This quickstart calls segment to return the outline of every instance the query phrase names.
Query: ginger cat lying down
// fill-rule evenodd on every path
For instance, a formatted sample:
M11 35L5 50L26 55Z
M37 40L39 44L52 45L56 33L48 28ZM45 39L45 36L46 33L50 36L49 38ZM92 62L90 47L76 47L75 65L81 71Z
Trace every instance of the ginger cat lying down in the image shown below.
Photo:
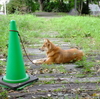
M59 47L55 45L50 41L47 39L45 39L44 42L43 46L39 49L42 51L46 51L47 58L40 59L36 60L33 60L34 63L37 64L35 63L40 64L52 64L56 63L57 64L64 63L68 63L77 61L82 59L83 55L83 52L75 48L66 50L64 50Z

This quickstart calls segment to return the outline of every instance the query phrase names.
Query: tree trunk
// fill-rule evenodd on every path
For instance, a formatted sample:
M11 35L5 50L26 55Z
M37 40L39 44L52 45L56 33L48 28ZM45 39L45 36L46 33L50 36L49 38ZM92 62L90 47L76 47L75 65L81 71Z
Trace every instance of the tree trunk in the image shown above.
M97 2L100 9L100 1L98 0L97 1Z
M69 5L72 1L70 0L68 0Z
M74 0L74 9L77 10L77 0Z
M83 0L80 0L80 1L78 9L80 15L81 15L83 6Z
M63 3L63 0L60 0L61 3Z
M40 5L40 11L43 11L43 4L44 0L38 0L38 1Z
M62 6L63 2L63 0L59 0L60 6Z
M89 0L86 0L87 7L89 7Z
M89 0L86 0L86 4L88 12L86 13L89 14Z

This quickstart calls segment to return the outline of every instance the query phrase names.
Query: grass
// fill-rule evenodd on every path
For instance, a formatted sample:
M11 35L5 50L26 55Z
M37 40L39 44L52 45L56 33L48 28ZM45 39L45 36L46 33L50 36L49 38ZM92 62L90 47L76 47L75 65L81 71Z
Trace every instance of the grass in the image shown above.
M100 30L100 17L82 16L66 16L55 18L47 19L49 18L39 18L33 15L28 15L30 14L24 15L19 15L13 14L15 15L8 15L6 16L0 15L0 55L8 54L7 53L7 49L6 45L8 44L9 34L9 24L10 20L14 20L16 21L18 30L24 42L27 46L31 44L33 45L37 43L43 38L51 38L49 37L58 38L63 38L63 41L68 42L70 42L72 47L76 46L82 49L87 57L91 55L92 57L93 53L95 53L100 54L99 47L100 49L100 34L99 36ZM82 77L87 74L88 71L89 73L91 70L90 68L94 66L94 63L92 62L88 62L84 59L82 62L80 61L76 63L76 64L84 66L83 69L83 71L81 75L77 75L75 76ZM66 70L61 66L57 67L57 68L45 66L44 70L45 69L53 70L51 69L53 68L57 70L59 69L60 71L58 72L63 73L61 72L66 73ZM52 82L46 81L48 82L42 82L46 84L52 84L56 82L54 81L50 81ZM0 61L0 66L4 66L5 64L5 62ZM5 91L5 93L1 93L1 97L5 97L6 93ZM60 89L56 89L55 92L60 91ZM3 72L1 71L0 71L1 74ZM83 74L85 72L87 73L85 74ZM50 72L52 72L51 70ZM76 82L78 82L77 80Z
M8 93L5 89L0 86L0 99L7 99L9 97L7 95Z
M99 48L100 44L100 34L99 36L100 30L100 17L84 16L66 16L55 18L50 18L52 19L46 18L40 18L33 15L25 14L27 15L20 15L12 14L14 15L9 15L5 16L1 15L0 18L0 39L0 54L7 54L7 49L6 45L8 44L9 34L9 26L10 20L14 20L16 21L18 30L23 40L26 45L33 45L37 43L43 38L63 38L63 41L68 42L70 42L72 47L76 46L80 48L84 51L86 56L88 57L89 56L93 54L91 53L97 53L97 55L100 54ZM88 62L84 61L82 62L78 62L78 64L81 64L85 66L85 70L88 71L89 71L91 66L86 66L89 65L89 64L93 66L92 62L88 64ZM63 70L59 72L66 72Z
M65 67L61 65L57 66L54 65L56 64L53 64L49 66L45 64L42 64L44 65L40 65L42 66L42 70L46 73L66 73L67 71Z
M33 43L33 44L37 42L36 38L45 38L50 37L52 36L54 31L58 33L57 35L54 35L54 37L59 38L57 37L63 38L66 42L68 41L75 44L80 47L87 52L88 52L93 49L99 50L100 43L100 34L99 36L100 28L100 19L98 17L80 16L65 16L57 18L48 19L42 18L37 18L36 16L30 15L9 15L5 16L0 16L0 21L1 19L0 26L0 48L2 48L5 53L6 44L8 43L9 29L9 24L10 20L16 20L18 30L20 33L24 41L25 42L29 43ZM48 34L49 33L51 34Z

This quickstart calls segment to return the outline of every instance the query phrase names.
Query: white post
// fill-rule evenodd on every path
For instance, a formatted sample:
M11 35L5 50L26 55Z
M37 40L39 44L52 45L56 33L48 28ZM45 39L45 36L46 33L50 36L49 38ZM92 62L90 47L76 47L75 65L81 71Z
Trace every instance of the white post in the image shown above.
M6 16L6 0L4 3L4 13Z

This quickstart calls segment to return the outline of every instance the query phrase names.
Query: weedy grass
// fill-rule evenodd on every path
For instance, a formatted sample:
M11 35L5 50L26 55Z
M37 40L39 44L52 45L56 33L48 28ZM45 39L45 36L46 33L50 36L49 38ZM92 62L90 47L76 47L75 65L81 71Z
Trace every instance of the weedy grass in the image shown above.
M64 66L61 65L57 66L59 65L55 66L55 64L49 65L43 64L42 66L41 64L43 71L44 69L45 73L66 73L67 71Z
M7 90L6 90L0 86L0 99L4 99L8 98L8 94L7 96L8 93Z
M6 41L8 41L9 33L9 24L11 20L15 20L17 25L18 30L23 39L23 41L32 42L30 43L34 42L34 38L39 37L40 37L41 33L40 35L40 30L44 27L42 23L44 21L39 18L34 17L36 16L30 15L8 15L6 16L0 16L0 22L1 20L0 25L0 39L1 37L0 42L0 48L4 48L8 42Z
M85 16L68 16L68 15L56 18L43 18L37 17L33 15L29 14L23 15L12 14L14 15L8 15L6 16L0 15L0 52L1 50L0 54L7 54L7 49L6 45L8 44L9 34L9 24L11 20L15 20L16 21L18 30L25 44L29 45L30 44L35 44L41 40L41 38L51 38L49 37L58 38L63 38L63 41L67 42L65 43L69 42L74 46L73 44L78 47L84 51L86 55L92 55L92 53L96 52L100 53L99 49L100 43L100 34L99 36L100 30L100 19L99 17ZM91 66L86 66L89 64L84 62L83 62L85 65L86 71L89 71ZM81 64L80 61L79 64Z
M0 48L4 49L6 44L7 44L8 39L9 35L9 24L10 20L14 20L16 21L18 30L22 37L24 41L30 43L34 43L35 40L36 42L36 38L43 38L52 37L52 35L57 38L64 38L64 41L68 41L75 44L80 47L86 50L87 52L93 49L99 50L100 43L100 34L99 36L100 28L100 21L99 17L80 16L66 16L55 18L48 19L44 18L40 18L33 15L16 15L16 14L14 15L0 16L0 39ZM59 33L56 35L53 34L54 30L55 31Z

